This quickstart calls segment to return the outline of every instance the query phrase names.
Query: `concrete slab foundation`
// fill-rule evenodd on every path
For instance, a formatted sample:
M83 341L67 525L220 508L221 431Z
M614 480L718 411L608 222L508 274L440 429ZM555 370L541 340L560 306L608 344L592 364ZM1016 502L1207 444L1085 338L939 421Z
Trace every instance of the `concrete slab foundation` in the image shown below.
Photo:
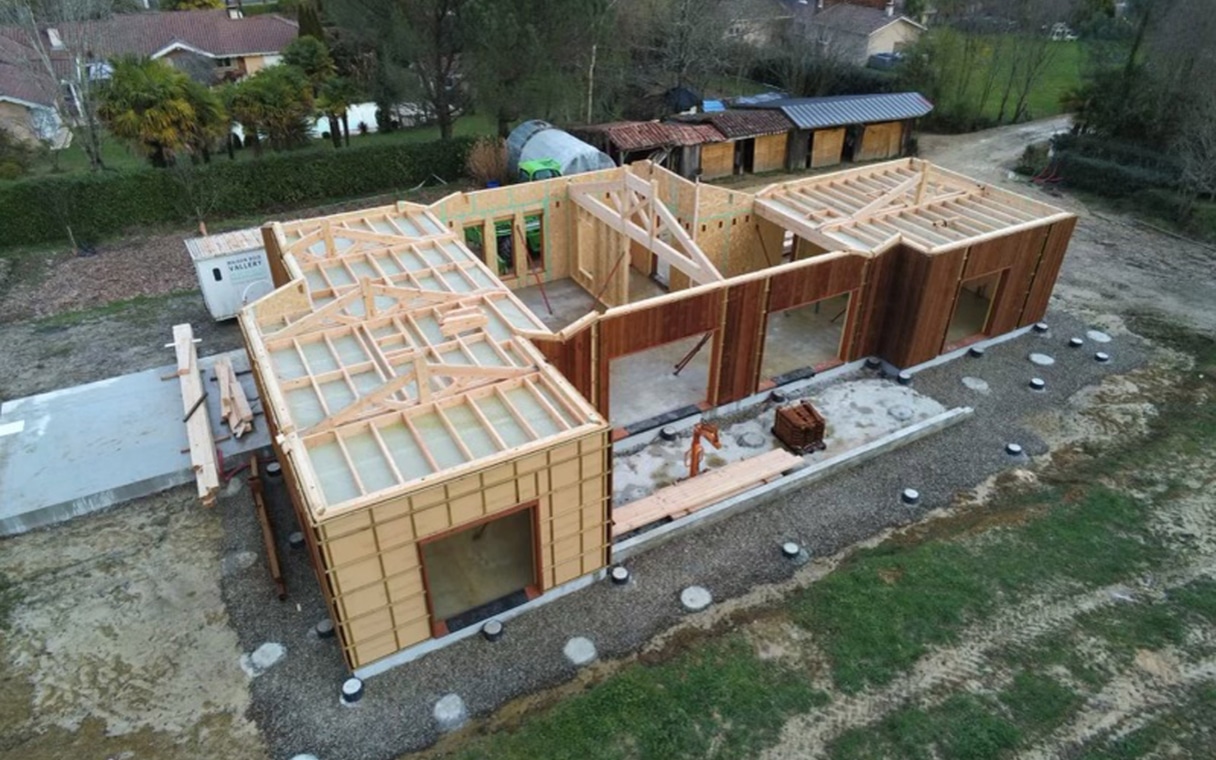
M181 389L173 365L11 401L0 407L0 536L20 533L193 481L186 430L182 417ZM220 452L233 468L232 460L270 445L264 421L255 417L254 431L239 440L230 439L219 444ZM209 392L206 403L216 437L227 433L220 429L219 394L211 377L216 356L199 360ZM246 353L242 350L227 353L238 373L248 369ZM250 374L238 375L255 410L257 394Z

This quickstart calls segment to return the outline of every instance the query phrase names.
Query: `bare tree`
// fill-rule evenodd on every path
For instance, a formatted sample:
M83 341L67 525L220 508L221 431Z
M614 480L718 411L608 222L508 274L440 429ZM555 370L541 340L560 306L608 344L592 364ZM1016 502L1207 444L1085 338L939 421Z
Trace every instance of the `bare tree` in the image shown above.
M104 168L101 152L102 128L97 117L98 93L108 73L108 67L101 44L104 25L114 12L114 0L0 0L0 21L12 30L10 38L24 49L24 60L18 64L48 92L63 93L54 102L63 123L76 124L85 140L83 146L93 169Z

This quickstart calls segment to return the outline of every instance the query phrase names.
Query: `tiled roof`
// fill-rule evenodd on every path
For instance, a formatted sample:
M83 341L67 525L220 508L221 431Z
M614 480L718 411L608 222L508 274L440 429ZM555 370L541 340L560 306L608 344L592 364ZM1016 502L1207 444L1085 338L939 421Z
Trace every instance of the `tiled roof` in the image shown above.
M604 134L613 145L622 151L634 151L673 146L686 146L725 141L725 136L709 124L689 124L669 122L613 122L584 127L579 130L584 133L598 132Z
M770 101L754 107L766 109L778 109L800 129L816 129L828 127L902 120L923 117L933 110L933 105L917 92L857 95L816 98L798 98Z
M56 93L43 87L44 78L32 76L30 72L23 68L5 63L0 63L0 99L9 98L28 103L54 107L56 100Z
M218 57L230 57L254 53L277 53L299 35L298 24L273 13L234 19L224 9L210 10L119 14L99 22L57 25L57 30L67 44L73 47L73 41L91 48L96 57L110 57L123 54L152 55L175 43L181 43Z
M711 124L727 138L734 139L784 133L794 128L794 124L779 111L775 110L729 110L710 113L703 117L705 121Z

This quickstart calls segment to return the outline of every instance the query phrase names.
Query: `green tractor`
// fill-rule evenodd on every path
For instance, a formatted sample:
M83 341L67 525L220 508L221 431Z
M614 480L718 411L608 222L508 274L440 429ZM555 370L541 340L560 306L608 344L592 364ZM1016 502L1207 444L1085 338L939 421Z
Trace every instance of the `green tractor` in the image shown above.
M519 164L519 182L529 182L556 178L562 176L561 166L556 160L547 158L524 161Z

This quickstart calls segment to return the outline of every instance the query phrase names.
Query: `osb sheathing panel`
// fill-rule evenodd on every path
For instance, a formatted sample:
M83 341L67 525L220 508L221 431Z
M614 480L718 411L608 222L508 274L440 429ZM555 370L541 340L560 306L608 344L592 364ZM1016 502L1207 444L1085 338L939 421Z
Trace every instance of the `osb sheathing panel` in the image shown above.
M502 278L503 283L512 289L536 285L537 275L546 282L570 277L573 267L573 212L575 205L567 199L569 184L603 181L622 176L620 168L574 175L562 182L519 183L504 187L457 193L441 200L431 207L440 221L463 236L463 230L474 225L482 229L485 261L493 272L498 272L495 239L495 222L510 220L517 239L525 228L524 217L537 213L542 214L542 243L544 255L544 271L530 272L527 252L521 240L516 239L514 247L516 276Z
M610 493L608 474L610 450L606 433L602 429L584 437L514 459L340 517L316 526L324 575L333 591L333 608L348 664L355 669L431 637L432 623L427 602L418 542L535 501L539 526L536 538L541 592L602 568L608 559L606 541Z
M854 156L854 161L865 161L897 157L902 153L904 122L889 122L885 123L865 125L860 143L857 147Z
M838 128L817 130L812 134L810 168L818 168L837 165L842 162L843 147L845 135L845 128Z
M755 138L753 173L761 173L779 170L784 166L788 136L787 132L782 134L760 136Z
M893 290L895 294L884 320L881 357L898 367L912 366L936 357L941 351L954 307L966 249L958 249L935 255L929 255L901 244L898 256L899 262Z
M701 175L703 179L709 179L733 175L734 166L735 142L722 142L703 145L701 149Z
M1034 276L1019 323L1022 326L1040 321L1044 316L1070 240L1076 225L1077 217L1072 217L1053 224L1046 237Z
M834 258L792 270L775 273L770 277L768 311L775 312L803 305L858 289L862 286L867 258L860 255L854 254Z
M755 233L755 245L747 261L752 267L745 271L757 271L783 264L784 242L785 230L775 223L759 216L753 216L752 221Z
M590 213L578 209L575 222L574 249L577 260L572 276L576 282L606 306L618 306L628 304L628 261L631 239L598 222Z
M722 347L717 386L717 396L713 403L720 405L743 398L754 392L758 381L760 354L765 332L765 303L768 286L768 279L757 279L730 287L726 297L726 312L723 329Z

